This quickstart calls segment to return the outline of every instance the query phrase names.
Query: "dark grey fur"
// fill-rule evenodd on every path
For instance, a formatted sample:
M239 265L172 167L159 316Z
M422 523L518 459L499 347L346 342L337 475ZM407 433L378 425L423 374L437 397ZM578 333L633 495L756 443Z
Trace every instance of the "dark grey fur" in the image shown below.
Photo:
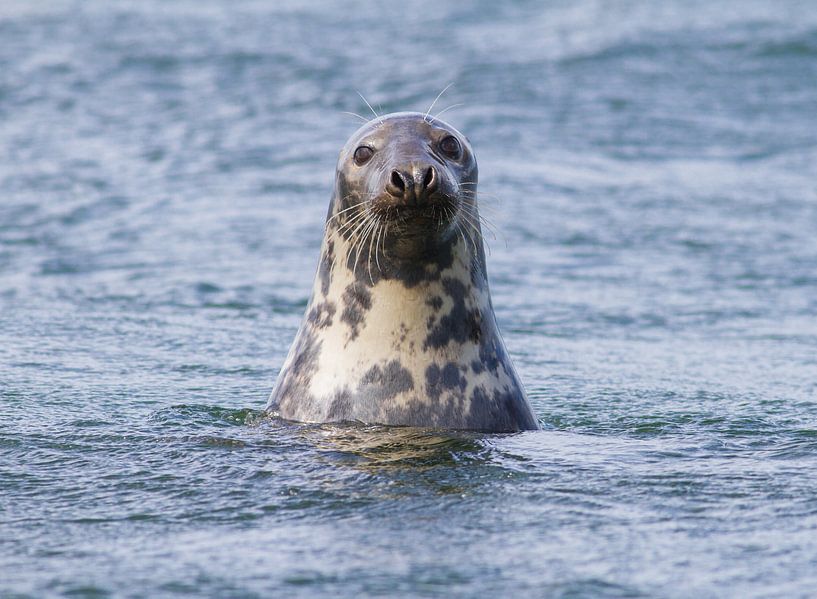
M341 152L318 273L306 315L270 398L268 408L289 419L312 421L348 421L490 431L512 431L539 428L498 331L490 301L476 199L477 164L468 141L453 128L439 120L415 113L400 113L373 120L354 134ZM441 151L443 138L454 135L463 150L455 157ZM362 165L355 160L355 150L362 145L372 148L373 156ZM404 312L395 302L419 295L421 302ZM372 314L378 314L378 330L365 331ZM396 173L410 173L409 178L395 181ZM384 326L383 319L393 313L393 322ZM377 225L367 229L367 220L376 218ZM426 182L430 191L421 197Z

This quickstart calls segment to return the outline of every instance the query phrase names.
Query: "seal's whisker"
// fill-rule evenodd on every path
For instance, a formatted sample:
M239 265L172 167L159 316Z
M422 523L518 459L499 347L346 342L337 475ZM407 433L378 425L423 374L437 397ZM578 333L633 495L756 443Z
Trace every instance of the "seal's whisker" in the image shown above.
M503 213L497 208L481 202L478 207L474 197L474 201L470 203L464 201L462 206L467 206L472 211L476 210L482 219L490 225L495 226L493 222L489 220L488 216L484 216L487 212L491 219L495 219Z
M371 266L372 258L372 250L375 238L375 235L380 223L380 217L376 213L373 217L373 221L371 225L367 230L366 237L364 237L369 239L367 255L367 265L370 281L374 286L374 284Z
M476 215L482 224L488 229L489 229L494 236L495 240L497 236L502 236L504 241L507 245L507 240L504 236L500 227L496 225L493 221L482 213L482 209L476 213Z
M423 117L423 121L429 122L428 119L429 114L432 109L441 96L455 83L451 82L439 93L430 106Z
M486 196L482 192L478 193L475 191L465 189L461 189L457 192L461 197L469 199L472 203L476 204L478 199L483 200Z
M449 110L458 107L466 105L463 103L457 103L449 106L435 114L434 117L435 119Z
M362 205L366 204L368 200L365 200L358 203L348 207L334 214L326 221L326 226L330 225L333 221L337 219L345 213L355 209ZM352 215L351 219L353 217L356 215Z
M373 220L373 225L370 229L369 237L370 237L367 260L368 271L369 271L370 282L374 285L371 267L372 249L373 244L375 239L375 234L380 224L380 216L376 214ZM376 252L376 246L375 249Z
M355 228L353 232L350 235L351 244L348 248L346 254L347 263L351 255L352 251L355 251L355 257L353 271L356 277L357 263L359 259L361 242L362 238L359 234L360 231L367 226L371 219L370 213L366 212L365 217Z
M463 238L463 243L467 250L468 243L469 241L473 250L469 266L473 269L475 267L480 277L484 276L481 266L479 250L473 236L468 231L465 227L463 227L461 222L457 221L457 227L461 230L461 234ZM468 242L466 242L466 238L467 236Z
M385 259L389 259L386 250L386 244L387 238L389 234L389 228L393 221L388 218L385 223L383 240L382 247L382 251ZM387 217L391 217L392 209L390 206L387 211Z
M341 232L347 231L353 226L357 224L360 220L366 216L367 212L361 212L352 216L344 223L337 228Z
M384 124L382 119L363 95L360 91L356 90L356 91L361 98L366 104L378 120L380 125Z
M358 192L351 192L340 198L340 199L336 202L341 204L351 198L360 198L360 193ZM370 196L370 193L365 194Z
M478 192L474 191L467 189L461 189L456 193L473 200L480 199L482 205L493 208L503 201L501 197L483 192L476 193ZM484 201L489 199L489 202Z
M478 197L481 209L491 210L495 212L501 209L501 205L503 202L503 198L493 194L482 192L478 192L464 189L460 189L457 193L474 201L476 201Z
M482 234L477 222L474 220L472 215L470 215L465 211L460 211L460 216L463 223L474 232L475 236L481 238L484 242L484 237Z
M370 198L368 197L358 202L347 207L335 213L335 216L342 214L347 211L354 209L356 207L366 203L366 202L370 200ZM350 196L347 197L351 197L351 194Z
M368 237L368 234L374 224L375 220L375 216L370 214L367 220L366 224L360 233L358 237L357 244L357 249L355 257L355 274L356 272L356 267L360 259L364 246L365 242Z
M498 229L482 215L477 212L473 212L468 209L464 208L461 213L475 228L477 223L484 226L488 231L492 238L496 241Z
M358 222L349 236L351 238L353 246L356 245L357 240L362 239L362 233L371 221L372 217L370 213L366 212L361 220L358 221Z
M331 222L336 219L342 216L346 213L359 208L361 206L366 204L369 200L365 200L358 203L336 213L329 218L327 222ZM349 215L349 219L350 218L355 215Z
M382 276L383 270L379 261L379 255L378 250L382 236L384 231L388 226L388 220L382 225L382 220L380 225L378 228L378 235L377 242L375 245L375 258L378 269ZM385 252L385 244L384 246L384 254Z
M490 214L492 218L494 218L502 213L496 206L492 206L489 204L481 203L479 207L480 214L485 213Z
M354 112L346 111L340 111L341 114L344 114L356 117L360 119L365 123L368 123L369 119L366 118Z
M359 192L353 192L345 195L342 201L347 200L351 198L355 198L367 200L371 200L379 194L376 192L367 192L363 194Z
M342 225L338 227L338 232L343 233L348 232L350 228L354 227L360 223L361 219L365 219L367 215L367 212L361 212L351 217L347 222Z
M465 210L460 210L459 214L461 218L461 223L468 226L464 230L473 232L473 236L469 234L469 238L473 239L476 238L482 242L483 247L487 248L489 256L491 253L491 249L484 236L479 226L479 222L475 220L475 215ZM491 231L492 237L496 238ZM476 216L478 219L478 213Z
M459 234L462 239L464 247L467 252L468 243L465 238L464 231L462 225L459 220L455 218L454 211L452 207L447 214L454 224L455 230ZM474 255L476 255L476 249L474 246Z
M365 224L367 215L364 212L359 219L355 222L354 227L350 230L344 231L348 234L344 236L348 242L347 247L347 259L350 252L354 249L357 231Z
M449 222L454 224L454 227L456 231L457 224L455 214L456 210L454 206L449 206L445 208L445 217Z
M349 256L350 258L353 249L355 253L355 257L352 268L352 272L357 279L357 266L360 261L360 252L363 248L363 235L358 235L355 239L349 252ZM369 221L368 218L365 222L365 226L368 226Z
M472 236L464 226L463 228L461 222L458 221L458 224L468 236L474 250L471 262L471 267L476 269L479 277L487 279L483 269L480 255L474 237L479 236L479 230L473 229L476 235ZM479 238L482 242L482 247L485 247L484 238L480 236ZM488 248L489 253L490 255L490 248Z
M479 231L471 224L470 227L465 229L467 233L469 229L474 233L473 237L469 233L469 238L475 237L479 234L482 244L481 242L482 247L486 250L489 256L491 255L491 248L489 243L485 239L484 235L481 235Z
M482 214L479 214L478 217L482 225L488 229L491 233L494 239L502 235L501 229L492 222L492 221Z
M462 193L478 194L481 196L483 195L496 198L497 196L481 190L478 192L476 187L465 186L461 186L458 190Z
M396 232L399 234L405 233L405 219L399 210L396 210L396 218L394 219Z
M364 198L357 194L349 194L340 200L342 201L352 198L360 200L360 201L345 208L335 213L330 217L329 221L340 216L349 211L351 211L370 202L377 194L373 193L367 193Z
M462 207L464 213L483 224L488 228L492 230L496 230L496 226L479 211L476 207L467 204L463 204Z
M358 204L354 204L346 208L348 208L363 203L368 200L371 200L376 194L372 192L368 192L364 194L357 192L353 192L344 196L336 202L341 205L348 200L353 199L362 200Z
M492 210L481 204L478 209L480 216L481 220L483 220L489 224L493 225L493 222L488 222L488 216L484 216L486 212L490 217L490 218L495 219L500 213L496 210Z
M463 192L463 197L467 197L475 201L479 199L481 207L487 209L496 211L500 209L499 203L503 200L497 196L492 196L481 193L479 194L468 194Z
M488 198L493 200L502 201L502 198L494 194L482 191L477 192L477 190L472 188L460 188L457 193L467 194L473 197L479 196L481 198Z
M368 212L364 209L361 209L360 211L354 214L348 216L345 222L339 224L339 231L349 227L349 225L355 222L360 219L364 215Z
M335 270L340 252L333 252L333 257L332 262L329 269L330 275L335 272ZM338 236L334 236L335 241L339 241L337 237Z
M342 231L346 229L360 218L363 213L364 212L360 212L349 216L349 218L345 222L338 224L338 231ZM331 221L327 221L327 227L333 223Z
M461 226L460 223L455 221L455 229L462 239L463 245L466 249L467 251L468 244L467 242Z

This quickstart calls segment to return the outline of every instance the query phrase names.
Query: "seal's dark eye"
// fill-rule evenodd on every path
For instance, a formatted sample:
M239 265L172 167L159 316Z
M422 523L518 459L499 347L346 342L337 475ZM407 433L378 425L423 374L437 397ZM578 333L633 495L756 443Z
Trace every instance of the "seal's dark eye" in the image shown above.
M373 149L367 146L360 146L355 150L354 155L354 160L357 165L360 166L364 164L370 160L374 153Z
M448 156L452 158L456 158L460 156L461 148L459 141L455 137L451 136L446 136L448 137L443 138L439 145L441 151Z

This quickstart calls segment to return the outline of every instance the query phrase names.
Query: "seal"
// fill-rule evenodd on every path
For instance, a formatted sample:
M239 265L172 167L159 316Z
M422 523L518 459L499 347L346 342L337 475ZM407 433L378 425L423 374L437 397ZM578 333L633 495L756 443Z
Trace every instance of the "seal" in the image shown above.
M355 132L340 152L317 273L306 312L272 392L266 409L285 419L307 422L357 421L362 423L501 432L539 428L499 332L490 298L477 196L478 169L474 153L467 139L450 125L427 114L405 112L374 118Z

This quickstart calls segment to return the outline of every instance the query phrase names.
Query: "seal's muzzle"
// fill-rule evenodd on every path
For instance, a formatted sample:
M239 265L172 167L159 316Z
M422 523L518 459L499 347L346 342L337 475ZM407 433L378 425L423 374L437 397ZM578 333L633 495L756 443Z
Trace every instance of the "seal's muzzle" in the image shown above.
M435 168L431 165L419 163L414 163L403 167L392 170L390 178L386 185L386 192L396 200L394 204L417 207L427 202L430 197L438 188L439 177Z

